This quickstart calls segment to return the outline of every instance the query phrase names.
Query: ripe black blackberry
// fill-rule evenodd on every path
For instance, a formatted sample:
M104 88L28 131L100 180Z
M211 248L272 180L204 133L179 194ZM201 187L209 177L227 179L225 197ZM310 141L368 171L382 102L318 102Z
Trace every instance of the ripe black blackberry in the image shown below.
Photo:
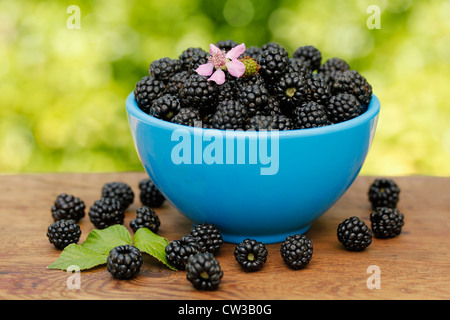
M80 227L75 220L71 220L61 219L51 224L48 228L47 232L47 236L49 240L57 249L62 250L70 244L78 242L81 235L81 231Z
M245 130L251 130L256 131L265 130L269 131L270 130L290 130L294 128L294 124L291 118L284 115L256 115L250 118L246 126Z
M217 47L222 50L224 50L227 52L236 46L240 44L230 39L227 40L223 40L219 41L214 45Z
M256 60L258 60L261 53L261 49L259 47L255 46L252 46L245 49L244 55L245 55Z
M350 251L361 251L368 247L372 242L372 233L365 223L357 217L350 217L338 225L337 232L337 236L338 240L342 243L345 248Z
M220 102L213 116L212 116L210 124L212 128L217 129L223 129L221 130L231 129L235 130L240 129L244 129L245 123L248 116L248 112L245 106L238 101L234 100L229 100Z
M267 106L269 99L270 93L263 84L254 83L256 84L249 84L241 86L239 92L239 100L248 112L249 116L256 114L257 111Z
M187 71L191 73L195 72L195 71L199 66L208 62L208 52L207 52L201 48L197 47L195 48L191 47L183 51L179 57L179 59L181 63L181 69Z
M281 245L280 251L282 256L283 260L288 267L294 270L302 269L309 264L313 254L313 242L308 238L304 235L296 234L295 235L287 236L285 240Z
M377 207L384 207L395 208L399 200L399 196L400 190L397 184L393 180L389 179L376 179L370 187L368 193L370 203L371 202L373 210Z
M325 106L328 102L331 94L330 87L325 79L324 79L315 73L310 76L311 77L306 77L306 84L307 88L304 100L307 101L313 101Z
M134 92L135 100L138 106L143 112L148 113L151 105L153 101L165 94L165 85L163 81L158 80L153 77L145 76L137 83Z
M261 52L266 50L273 49L273 48L278 49L280 48L284 50L286 49L279 44L275 42L270 42L265 44L261 47Z
M121 206L121 203L115 198L102 198L95 201L93 205L90 208L89 214L90 220L94 225L97 229L103 229L116 224L123 224L124 218L124 211Z
M298 48L297 48L293 54L293 58L299 59L304 61L305 64L309 65L310 69L314 71L315 70L316 70L320 67L322 58L321 53L316 47L309 45L305 46L302 46Z
M212 81L207 81L207 77L202 76L195 73L188 77L182 86L179 93L181 103L183 107L193 107L199 109L199 110L206 109L216 104L219 89L217 85Z
M370 102L372 94L372 88L365 78L361 75L355 70L350 70L342 72L336 75L333 82L332 91L333 94L342 93L348 93L354 95L362 105L368 105Z
M264 107L255 113L257 114L255 115L277 116L288 114L289 114L289 111L284 108L280 101L276 96L271 96L269 97L268 104Z
M205 290L212 291L217 289L220 283L223 276L223 272L221 269L219 262L212 253L208 252L200 252L189 256L188 261L186 265L186 275L187 279L191 282L194 287L199 290Z
M140 195L139 193L140 200L144 206L152 207L153 208L157 207L161 207L165 200L165 199L164 195L160 192L151 179L144 179L139 182Z
M220 102L230 100L235 100L239 99L239 92L240 86L236 80L235 81L236 78L228 80L226 82L221 85L220 86L217 97L217 102Z
M209 252L215 255L223 245L223 240L222 236L220 232L214 224L202 223L203 224L194 225L191 230L189 235L195 238L196 242L200 245L200 252Z
M346 93L340 93L331 97L326 105L326 109L327 115L329 119L332 123L339 123L356 117L360 115L362 111L361 104L354 95Z
M273 84L284 74L288 67L289 61L288 52L284 48L280 47L270 47L268 50L262 51L258 62L261 67L259 73L267 82Z
M173 95L178 95L179 92L181 87L184 82L190 75L191 74L187 71L182 71L173 75L169 80L166 86L166 93Z
M322 74L333 77L338 73L341 73L351 69L349 65L345 60L335 57L326 60L319 68L317 73Z
M156 79L160 80L167 83L172 76L177 73L181 71L181 64L180 60L176 59L171 59L166 57L153 61L150 65L149 70L150 76L152 76Z
M305 101L306 95L309 89L307 81L307 77L303 74L294 71L284 74L273 87L273 91L279 101L280 101L282 105L291 110Z
M180 111L181 105L176 95L166 94L165 95L153 101L153 102L149 110L149 115L153 116L157 118L169 121Z
M245 239L240 243L236 245L234 253L235 258L244 271L249 272L257 271L261 269L264 265L267 260L268 252L264 244L253 239Z
M382 207L376 207L370 216L372 231L375 237L385 239L394 237L400 235L402 228L404 225L404 215L400 213L398 209L394 208Z
M196 123L201 121L201 117L200 114L197 109L187 107L185 108L180 108L179 112L171 119L171 122L188 126L190 126L194 127Z
M160 224L160 220L158 216L152 208L144 206L137 209L136 214L136 218L130 222L130 226L135 233L139 228L147 228L154 233L158 233L158 231Z
M116 198L120 202L122 210L126 210L134 201L134 192L128 184L121 182L112 182L104 184L102 191L102 198Z
M286 72L296 72L301 74L305 77L311 76L313 74L308 63L305 62L305 60L297 58L289 58L288 71Z
M79 198L69 194L63 193L58 195L54 202L54 204L51 209L52 215L55 221L62 220L60 219L73 220L78 221L85 216L85 203Z
M107 270L111 273L113 277L121 280L130 279L134 277L138 274L143 263L143 257L139 249L129 244L115 247L109 253L107 260Z
M293 112L294 116L293 115L294 124L295 128L300 129L304 129L320 127L326 126L331 124L328 119L326 114L325 107L316 102L309 101L309 102L304 103L299 107L295 108Z
M179 270L186 270L186 264L190 256L199 252L200 250L199 246L194 237L188 236L182 236L181 239L171 241L165 248L166 258L169 263L174 267Z

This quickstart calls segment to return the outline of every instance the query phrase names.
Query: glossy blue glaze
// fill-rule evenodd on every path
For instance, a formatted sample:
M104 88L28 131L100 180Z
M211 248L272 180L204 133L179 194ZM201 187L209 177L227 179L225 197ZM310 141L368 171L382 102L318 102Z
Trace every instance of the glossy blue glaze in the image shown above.
M126 106L130 128L138 155L146 171L157 187L176 208L194 223L213 223L217 225L226 241L236 243L246 238L252 238L265 243L283 242L286 236L307 231L312 222L321 216L341 197L354 181L362 166L374 137L380 106L375 95L365 113L352 120L319 128L284 131L278 132L278 138L266 132L268 139L256 132L214 130L183 126L157 119L146 114L139 109L131 92L126 101ZM264 140L273 154L264 152ZM257 152L251 151L256 144ZM209 163L215 159L217 163ZM276 148L278 140L278 153Z

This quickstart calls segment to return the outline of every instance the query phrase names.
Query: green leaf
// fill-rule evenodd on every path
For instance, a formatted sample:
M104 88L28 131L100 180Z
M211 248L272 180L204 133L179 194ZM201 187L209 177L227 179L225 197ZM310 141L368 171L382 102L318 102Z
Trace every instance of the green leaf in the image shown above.
M67 268L73 265L78 266L80 270L90 269L96 266L106 264L107 259L107 255L91 250L80 245L75 244L71 244L65 248L56 261L47 267L49 269L54 269L67 270Z
M154 233L147 228L139 228L136 232L134 236L134 245L140 250L154 257L160 261L173 270L178 270L170 265L166 258L165 248L168 243L167 239Z
M99 230L100 229L95 229L90 232L82 246L93 251L98 252L104 254L109 254L110 250L117 246L128 244L132 245L133 240L128 230L122 225L114 225L107 228Z

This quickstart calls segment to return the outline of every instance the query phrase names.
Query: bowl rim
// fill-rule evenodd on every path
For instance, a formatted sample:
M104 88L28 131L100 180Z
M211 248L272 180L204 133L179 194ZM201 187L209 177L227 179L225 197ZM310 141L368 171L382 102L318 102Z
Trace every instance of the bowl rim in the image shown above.
M373 119L379 114L380 108L380 103L378 98L373 94L366 111L362 114L352 119L342 122L321 127L302 129L297 129L278 131L279 137L284 137L313 136L327 134L331 134L335 132L348 130L366 123ZM258 134L258 131L232 130L212 129L188 126L174 123L156 118L143 112L138 106L134 98L134 90L128 96L126 100L126 108L128 115L132 115L140 121L150 125L171 131L178 129L183 129L187 130L191 133L200 133L209 132L215 130L229 133L230 131L234 135L247 137L253 134Z

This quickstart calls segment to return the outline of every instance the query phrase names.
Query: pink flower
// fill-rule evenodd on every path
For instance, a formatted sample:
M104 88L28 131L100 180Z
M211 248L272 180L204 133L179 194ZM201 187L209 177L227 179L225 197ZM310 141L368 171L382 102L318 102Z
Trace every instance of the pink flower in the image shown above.
M238 59L241 54L243 54L246 48L244 43L243 43L233 48L227 53L221 50L213 44L210 44L210 49L209 51L210 55L208 58L208 63L199 66L196 70L197 73L204 76L210 76L207 81L213 81L220 85L225 82L225 74L223 70L227 70L232 76L236 77L240 77L244 74L245 70L245 65L240 61Z

